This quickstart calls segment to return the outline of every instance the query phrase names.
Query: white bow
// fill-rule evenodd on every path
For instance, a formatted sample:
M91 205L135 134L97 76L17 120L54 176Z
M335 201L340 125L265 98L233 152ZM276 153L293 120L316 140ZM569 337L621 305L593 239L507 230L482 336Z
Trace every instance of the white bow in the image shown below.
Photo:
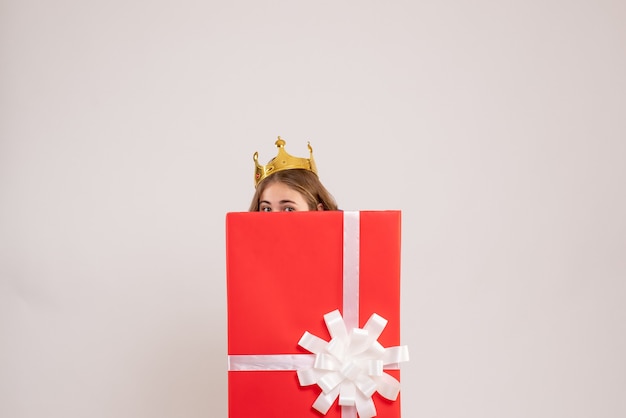
M384 348L377 340L388 321L375 313L369 319L363 328L353 328L349 334L339 310L335 310L323 316L331 337L329 342L305 331L298 344L315 355L314 365L310 368L298 369L297 374L301 386L316 384L323 390L313 404L313 408L325 415L338 397L340 406L356 406L359 418L370 418L376 416L376 409L371 396L376 392L385 398L394 401L396 400L400 389L399 381L383 371L384 366L395 364L409 360L408 346L398 346Z

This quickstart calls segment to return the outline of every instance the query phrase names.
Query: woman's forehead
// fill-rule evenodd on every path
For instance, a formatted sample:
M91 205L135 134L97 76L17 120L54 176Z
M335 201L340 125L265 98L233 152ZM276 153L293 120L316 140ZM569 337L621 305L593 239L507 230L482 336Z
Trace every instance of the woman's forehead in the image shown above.
M267 198L271 198L275 200L284 200L290 198L303 197L300 193L286 184L281 182L273 182L273 183L264 188L260 196L261 200L267 200Z

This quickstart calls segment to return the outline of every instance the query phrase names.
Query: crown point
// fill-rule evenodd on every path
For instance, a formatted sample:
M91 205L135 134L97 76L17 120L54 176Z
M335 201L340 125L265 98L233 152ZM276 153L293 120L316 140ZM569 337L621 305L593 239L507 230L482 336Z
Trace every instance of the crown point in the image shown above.
M276 142L275 143L276 146L280 148L284 147L284 146L286 143L279 135L278 138Z

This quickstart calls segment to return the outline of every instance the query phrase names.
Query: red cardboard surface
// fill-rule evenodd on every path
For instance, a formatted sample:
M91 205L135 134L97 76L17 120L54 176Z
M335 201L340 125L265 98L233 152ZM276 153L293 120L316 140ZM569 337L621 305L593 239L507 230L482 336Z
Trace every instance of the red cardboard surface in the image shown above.
M264 213L252 212L230 213L226 216L228 334L228 355L302 354L309 353L297 345L303 333L307 331L327 341L330 337L322 316L336 309L343 313L343 211L313 211L289 213ZM401 215L399 211L360 211L359 328L363 326L373 312L390 321L378 340L385 347L400 345L400 231ZM300 387L295 371L229 371L229 418L304 416L319 417L323 415L310 408L321 390L316 386ZM399 399L392 403L375 394L374 399L379 417L400 417ZM340 417L340 407L335 403L325 417ZM400 371L386 371L398 379Z

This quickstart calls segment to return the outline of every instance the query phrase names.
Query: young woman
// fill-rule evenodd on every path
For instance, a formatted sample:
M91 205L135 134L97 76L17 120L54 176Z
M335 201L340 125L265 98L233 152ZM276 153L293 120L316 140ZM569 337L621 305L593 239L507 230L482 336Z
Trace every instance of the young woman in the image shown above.
M256 190L250 206L249 211L279 212L284 211L338 210L335 200L319 180L310 144L308 146L310 153L310 158L303 158L293 157L284 150L285 141L278 137L276 144L278 148L278 155L267 164L263 166L258 163L258 153L253 154L256 167L255 174L255 184Z

